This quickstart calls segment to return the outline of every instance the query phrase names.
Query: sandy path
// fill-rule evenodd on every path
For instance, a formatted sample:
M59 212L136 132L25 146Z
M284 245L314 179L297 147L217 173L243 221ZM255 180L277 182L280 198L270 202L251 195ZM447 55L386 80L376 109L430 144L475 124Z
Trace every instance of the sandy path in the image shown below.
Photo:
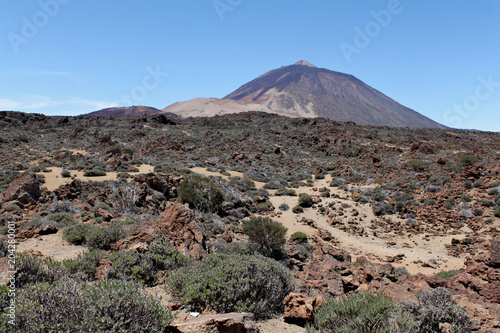
M41 252L44 256L48 256L57 261L61 261L67 259L73 259L82 253L88 251L87 247L72 245L62 239L62 230L55 234L47 235L29 239L18 244L16 251L19 253L37 251Z
M209 171L205 168L199 167L194 167L189 169L195 173L206 176L210 176L221 177L226 180L229 180L229 177L244 177L244 173L235 171L227 170L227 172L231 175L229 176L223 175L217 172L213 172ZM254 181L255 185L257 189L264 188L262 187L266 184L263 182Z
M72 182L72 178L65 178L61 176L63 168L57 167L51 167L53 168L48 168L49 172L41 172L37 173L45 176L45 184L42 185L50 191L52 191L58 188L62 185L68 184ZM71 176L75 176L76 179L84 180L89 181L89 180L96 181L103 181L116 180L118 172L107 172L105 176L97 177L84 177L84 171L80 171L70 170ZM130 175L137 175L137 174L153 172L155 166L147 165L142 165L136 168L139 169L139 172L129 172Z
M312 237L319 228L329 231L339 242L338 246L349 252L353 257L364 256L375 262L387 263L387 258L401 254L405 255L401 262L391 263L397 267L406 267L411 274L419 273L434 274L442 270L460 269L464 267L464 259L449 256L445 245L450 244L452 238L464 238L465 234L440 237L433 236L428 240L424 240L424 234L405 237L369 229L370 221L381 219L374 214L370 204L361 204L353 201L348 192L338 188L329 187L332 177L328 174L324 179L314 181L314 187L302 187L294 189L297 194L306 193L316 197L320 194L319 189L325 187L329 189L332 196L337 194L338 198L321 198L321 205L326 206L333 202L337 208L343 205L349 207L344 209L344 216L339 216L336 220L345 221L351 219L353 210L359 212L357 226L363 227L366 232L367 236L357 236L330 225L330 217L319 212L318 208L306 208L302 214L294 214L291 209L298 204L298 196L275 196L273 191L268 191L272 194L269 199L280 214L272 217L288 228L288 236L295 232L300 231ZM220 176L228 180L228 177L214 172L210 172L203 168L192 168L194 172L205 175ZM434 259L439 264L438 268L423 267L421 263L414 263L420 260L424 263ZM312 220L316 223L314 227L300 222L303 218ZM289 211L281 212L278 207L283 203L289 204ZM397 223L403 222L394 215L386 217ZM244 176L240 172L228 171L233 176ZM265 184L256 182L256 186L261 187ZM376 187L376 184L361 187ZM377 231L377 236L373 235L373 231Z

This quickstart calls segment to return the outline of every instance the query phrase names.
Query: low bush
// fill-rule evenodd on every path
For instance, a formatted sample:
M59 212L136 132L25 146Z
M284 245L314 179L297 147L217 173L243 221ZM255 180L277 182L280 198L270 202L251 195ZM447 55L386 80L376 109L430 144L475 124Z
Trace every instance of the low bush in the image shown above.
M306 234L302 232L295 232L290 236L290 240L291 242L295 241L302 242L307 242L307 240L308 238Z
M275 193L276 196L297 196L296 191L292 189L288 189L284 187L280 187Z
M169 270L173 270L186 265L188 261L187 257L178 252L176 248L167 243L160 241L155 241L149 245L148 250L144 253L140 253L136 251L126 251L113 253L110 257L112 264L112 269L110 273L110 277L124 280L131 279L137 282L143 283L147 285L152 285L156 280L157 275L159 271Z
M413 169L413 170L418 172L425 171L425 166L424 162L420 159L411 159L408 163L409 168Z
M436 276L443 278L447 280L448 280L453 277L457 275L460 271L461 270L451 270L449 271L442 271L436 274Z
M357 332L361 333L370 332L378 333L401 332L430 333L439 333L443 332L440 327L444 322L450 324L451 333L465 333L470 332L470 321L465 309L454 305L451 300L451 294L447 289L439 287L416 295L419 300L418 304L404 301L394 304L388 296L367 291L349 295L339 299L334 299L326 302L320 309L315 312L314 322L319 332ZM313 328L309 327L307 332L314 332Z
M304 212L304 211L303 207L299 206L296 206L292 208L292 212L296 214L300 214Z
M21 332L164 332L166 326L170 324L173 318L168 309L162 306L160 302L152 296L144 292L137 284L123 281L101 281L90 284L80 283L70 280L64 280L54 284L44 283L39 283L18 291L16 295L16 319L13 326L8 323L6 313L1 314L0 329Z
M282 225L281 223L265 217L254 217L244 221L243 233L247 235L251 243L255 245L257 251L265 256L275 258L281 258L284 253L283 245L286 243L286 237L287 228Z
M229 183L234 187L239 190L239 191L244 192L252 190L256 190L255 183L250 179L246 177L230 177L229 179Z
M459 163L464 166L469 166L474 164L478 162L479 158L473 155L465 154L459 157Z
M210 213L217 212L224 199L224 194L211 179L198 175L192 175L181 183L178 189L179 197L181 201L190 205L190 207L200 211Z
M120 239L124 237L124 233L122 227L117 224L112 224L108 227L92 226L86 235L86 245L91 249L99 249L108 250L110 245Z
M467 312L464 308L457 306L452 303L452 295L446 288L438 287L439 288L429 290L418 294L419 305L416 318L421 333L437 333L442 332L440 328L440 323L447 323L451 324L451 330L455 333L465 333L470 332L470 328L471 324Z
M258 255L237 255L211 254L198 262L194 262L172 273L167 279L167 285L170 292L179 297L182 303L191 305L194 310L200 310L209 306L219 313L236 312L253 312L257 318L269 317L282 311L282 302L291 289L290 278L290 273L284 266L274 260Z
M298 205L304 208L307 208L313 206L314 202L313 197L305 193L301 193L300 195L299 193Z
M280 204L279 209L282 211L288 211L289 209L290 208L288 204L284 202L285 203Z
M314 315L315 323L320 332L357 332L361 333L368 332L389 332L388 327L389 312L392 306L392 301L388 296L371 292L360 292L338 299L334 299L326 302Z
M264 185L265 190L266 189L274 189L276 190L282 187L283 186L279 181L273 180L268 182Z
M61 173L61 177L66 178L70 178L71 176L71 175L70 171L66 170L62 170Z
M98 169L95 168L95 169L85 171L83 175L83 176L88 177L97 177L106 176L106 172L104 170Z
M395 211L393 206L390 204L381 203L377 203L373 205L372 209L375 215L378 216L389 214L394 214Z
M69 242L76 245L86 244L91 249L99 249L108 250L110 245L125 236L125 234L122 225L118 223L112 223L109 227L104 227L93 225L88 225L81 223L79 223L65 228L63 231L63 238Z
M70 243L76 245L80 245L84 243L85 243L87 234L90 230L91 226L82 223L78 223L67 227L63 229L63 238Z
M45 261L42 260L36 256L31 254L18 254L16 260L16 288L23 288L25 285L42 282L47 282L51 283L60 279L65 273L65 268L61 263L53 261L50 257Z
M4 211L9 212L21 212L22 210L21 208L18 204L14 203L9 203L4 207Z
M62 213L53 213L46 216L48 220L54 221L54 222L58 228L63 228L67 226L74 225L76 222L74 218L72 213L64 212L60 212Z
M74 259L68 259L63 261L63 265L69 274L80 277L84 280L89 281L93 280L97 270L100 261L103 257L103 251L99 250L90 250L90 251L80 254Z

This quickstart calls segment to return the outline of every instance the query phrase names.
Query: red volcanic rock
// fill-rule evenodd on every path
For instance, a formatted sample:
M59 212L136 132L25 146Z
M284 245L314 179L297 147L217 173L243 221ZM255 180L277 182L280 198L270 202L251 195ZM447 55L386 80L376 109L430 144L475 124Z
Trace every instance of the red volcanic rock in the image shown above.
M35 174L31 172L25 172L19 177L11 183L9 187L0 196L0 204L16 200L24 204L32 204L36 203L39 199L41 195L40 184L36 178Z
M307 297L299 293L291 293L284 299L283 303L285 310L284 316L285 320L300 321L308 321L313 320L313 314L314 310L318 309L325 301L325 299L321 297Z
M129 237L119 240L111 246L113 250L124 250L129 249L138 243L146 243L148 244L157 239L164 239L174 246L182 253L193 258L198 259L206 255L205 240L203 235L196 222L196 218L194 212L184 205L177 203L170 203L166 208L162 215L156 221L147 221L141 222L133 233Z

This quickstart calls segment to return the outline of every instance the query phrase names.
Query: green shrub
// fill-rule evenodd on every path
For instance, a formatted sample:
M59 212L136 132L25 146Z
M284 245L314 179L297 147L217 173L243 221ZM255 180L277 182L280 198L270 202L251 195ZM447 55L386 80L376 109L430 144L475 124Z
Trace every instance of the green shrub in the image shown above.
M494 216L498 218L500 218L500 207L496 207L493 211Z
M256 190L255 183L250 179L246 177L230 177L229 179L229 183L234 187L239 190L239 191L244 192L252 190Z
M304 211L303 207L299 206L296 206L292 208L292 212L296 214L300 214L304 212Z
M122 227L117 224L112 224L108 227L92 226L86 235L86 245L91 249L99 249L108 250L110 245L125 236Z
M415 171L420 172L425 170L425 166L424 162L420 159L412 159L408 162L408 166Z
M302 232L295 232L290 236L290 240L291 242L295 241L302 242L307 242L307 240L308 238L306 234Z
M98 209L102 209L106 211L111 213L112 211L112 207L107 204L103 202L97 202L94 207L94 211L97 211Z
M106 172L104 170L93 168L95 169L85 171L83 175L85 177L97 177L106 176Z
M280 187L275 193L276 196L295 196L297 195L295 191L296 190L286 188L284 187Z
M307 208L313 206L314 202L313 198L309 195L305 193L301 193L300 195L299 193L298 205L304 208Z
M121 151L125 154L132 155L135 153L135 150L132 148L125 148Z
M20 332L164 332L166 327L174 319L168 309L162 306L158 300L143 291L137 284L120 281L101 281L91 284L79 283L69 280L65 280L54 284L40 283L18 291L16 298L16 319L13 327L7 323L8 318L4 312L0 321L0 328Z
M419 323L420 333L437 333L442 332L439 326L440 323L447 323L451 324L452 332L457 333L463 333L470 332L470 328L471 324L467 312L464 308L457 306L452 303L452 298L451 293L445 288L440 287L420 293L417 297L420 303L418 310L417 321Z
M4 207L4 210L7 212L20 212L21 210L20 206L18 204L14 203L10 203Z
M249 241L256 246L256 250L265 256L275 258L279 258L284 254L283 246L286 242L286 237L287 228L280 223L272 220L272 219L264 217L253 217L248 220L244 221L243 233L249 237Z
M462 270L452 270L448 271L442 271L436 274L436 276L443 278L446 280L448 280L453 277L457 275L460 271L464 271Z
M78 255L76 259L72 259L64 260L62 264L65 268L69 274L76 276L77 274L85 280L92 281L96 273L100 261L103 257L103 252L100 250L92 250Z
M69 213L54 213L46 216L48 220L54 221L56 225L56 227L61 228L63 228L67 226L74 225L76 222L73 216L73 214Z
M76 245L80 245L84 243L85 243L87 234L90 230L91 226L82 223L78 223L67 227L63 229L63 238L70 243Z
M61 177L66 178L70 178L71 176L71 175L70 171L66 170L62 170L61 173Z
M255 208L256 208L255 212L258 213L273 211L275 208L271 202L272 201L266 200L262 202L259 202Z
M220 205L224 200L224 194L211 179L198 175L190 176L180 184L178 191L180 199L184 203L188 203L190 207L200 211L212 213L218 211Z
M315 323L320 332L343 332L341 333L356 332L362 333L369 332L390 332L388 325L389 312L392 306L392 301L388 296L367 291L349 295L343 298L330 300L323 304L320 309L315 312L314 317Z
M144 254L133 250L113 253L110 257L112 264L112 269L110 273L110 278L129 279L149 285L152 285L156 280L157 275L159 271L169 270L173 270L186 265L188 261L186 257L177 251L177 249L167 243L160 241L155 241L149 245L148 249Z
M49 257L45 262L36 256L31 254L18 254L16 260L16 287L21 288L28 284L43 282L47 282L51 283L58 280L65 274L65 270L62 264L54 261Z
M36 179L37 179L39 183L44 184L46 182L46 178L45 175L41 174L36 174Z
M268 317L281 312L283 307L282 302L291 289L290 278L290 273L284 266L274 260L258 255L237 255L211 254L198 262L194 262L172 273L167 280L167 286L172 293L181 299L182 303L191 305L196 310L200 310L208 305L219 313L236 312L253 312L257 318Z
M375 204L374 204L372 208L373 211L376 216L379 216L389 214L394 214L395 212L394 207L390 204L388 204L379 202Z
M286 202L282 202L284 203L280 204L279 209L282 211L288 211L290 207L289 206Z
M266 189L276 189L276 190L282 187L283 185L279 182L281 181L273 180L268 182L263 186Z
M478 162L478 157L474 156L475 155L464 154L459 157L459 163L464 166L469 166L474 164Z

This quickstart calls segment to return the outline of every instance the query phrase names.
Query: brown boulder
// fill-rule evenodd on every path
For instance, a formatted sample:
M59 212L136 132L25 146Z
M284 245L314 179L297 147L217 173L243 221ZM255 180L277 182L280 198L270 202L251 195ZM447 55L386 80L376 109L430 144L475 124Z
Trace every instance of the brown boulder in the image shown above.
M291 322L300 321L308 321L313 320L313 312L321 306L325 301L325 299L321 297L307 297L301 294L297 293L290 293L285 299L283 303L285 310L285 316L284 314L285 321L293 321Z
M417 143L413 143L410 148L410 152L413 153L419 152L426 155L429 154L433 154L434 152L434 147L433 147L427 143L423 142L415 142Z
M182 253L195 259L199 259L207 254L204 237L196 222L195 213L186 206L178 203L169 203L160 218L154 221L147 221L141 222L129 237L120 240L110 246L114 250L126 250L131 248L138 243L144 243L148 244L157 239L164 239L174 246Z
M41 195L40 184L36 178L36 174L32 172L25 172L10 184L6 191L0 194L0 202L1 204L12 201L17 200L23 204L32 204L36 203L39 199Z

